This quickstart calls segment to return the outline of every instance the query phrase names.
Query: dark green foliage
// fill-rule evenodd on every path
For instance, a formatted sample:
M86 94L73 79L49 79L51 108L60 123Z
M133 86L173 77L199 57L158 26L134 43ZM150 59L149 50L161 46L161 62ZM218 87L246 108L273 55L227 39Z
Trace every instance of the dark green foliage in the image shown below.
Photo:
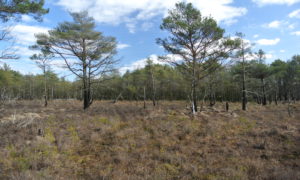
M99 84L95 84L93 91L93 98L100 100L114 100L120 95L119 100L143 100L143 87L146 86L146 100L153 100L153 92L151 78L149 75L149 65L144 68L128 72L122 75L115 71L106 75L105 79L110 79ZM300 95L298 90L300 87L299 56L295 56L289 61L285 62L281 60L276 60L270 65L265 65L269 72L269 76L264 79L266 101L279 103L279 101L300 100ZM207 100L212 104L216 101L220 101L237 102L242 100L241 71L241 63L237 62L231 66L223 66L218 71L211 74L202 80L202 82L197 88L199 100ZM41 99L44 95L44 75L23 75L10 69L6 64L0 71L0 85L2 94L7 98L34 99ZM184 79L180 71L180 67L173 67L166 65L152 64L155 83L155 97L156 101L165 100L186 100L190 87L189 83ZM82 99L82 84L80 79L73 82L69 82L50 71L47 71L47 90L49 99L64 99L68 98L77 99ZM251 68L256 65L253 61L246 61L246 70L248 78L246 79L247 89L247 97L248 101L256 101L262 104L263 98L261 80L251 76Z
M171 60L167 57L163 58L168 62L179 67L182 71L186 81L190 83L191 88L188 96L191 103L191 108L193 113L197 112L197 99L198 101L197 89L201 80L219 68L221 61L230 57L232 51L239 45L239 41L233 40L224 36L225 30L219 27L216 21L210 17L203 17L198 9L197 9L190 3L180 2L182 3L177 3L175 9L169 11L169 15L164 19L161 28L169 33L169 37L162 39L161 38L157 39L157 43L162 46L167 52L179 57L182 61L177 61Z
M44 0L0 0L0 17L3 22L10 20L10 19L14 18L18 20L22 14L27 14L34 17L36 20L41 21L42 19L42 15L47 14L49 11L49 9L46 9L42 6L44 6L45 2Z
M91 89L92 89L92 85L99 82L99 78L96 77L105 77L106 74L114 70L113 66L117 61L113 58L116 53L117 43L114 37L105 37L102 33L95 30L96 25L94 19L87 14L89 13L85 11L78 13L70 13L74 21L68 22L64 22L60 24L54 29L49 31L49 34L36 34L37 41L37 45L35 46L43 51L47 51L51 54L55 55L65 62L68 69L82 81L82 87L84 103L83 104L84 109L86 109L91 105L93 101Z
M38 75L23 75L17 72L7 68L0 68L0 93L2 100L11 99L41 99L44 95L44 74ZM47 90L49 99L60 99L73 98L76 91L76 84L65 80L63 78L59 78L56 74L50 71L46 71L47 81Z

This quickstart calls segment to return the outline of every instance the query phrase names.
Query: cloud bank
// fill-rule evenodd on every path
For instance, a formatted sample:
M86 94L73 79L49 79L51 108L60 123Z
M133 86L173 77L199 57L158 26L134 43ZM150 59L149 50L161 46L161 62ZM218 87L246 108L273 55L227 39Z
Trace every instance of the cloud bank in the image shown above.
M61 6L65 9L71 11L79 11L88 10L90 15L94 17L97 22L115 25L125 23L130 32L134 33L137 26L141 21L145 22L149 21L153 18L161 15L165 16L167 14L168 10L174 8L175 3L179 0L127 0L126 1L122 0L91 0L87 1L77 0L59 0L57 4ZM185 0L186 2L190 2L194 4L194 6L201 10L202 14L206 16L210 15L214 18L219 22L223 22L229 24L236 22L236 18L244 15L247 13L247 9L243 7L236 7L232 5L233 0ZM149 24L144 24L144 29L147 29Z

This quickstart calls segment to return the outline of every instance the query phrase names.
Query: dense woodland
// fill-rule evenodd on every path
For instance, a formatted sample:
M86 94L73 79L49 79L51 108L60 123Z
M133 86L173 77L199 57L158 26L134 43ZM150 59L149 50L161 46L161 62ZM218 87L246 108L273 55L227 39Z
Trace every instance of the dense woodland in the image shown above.
M152 100L154 92L156 100L186 100L189 89L189 84L183 79L179 68L164 65L154 64L149 60L145 68L138 69L131 72L127 72L123 75L116 71L108 75L108 79L100 84L96 84L92 89L93 97L98 100L144 100L144 86L146 90L146 100ZM286 61L278 59L270 64L266 64L255 59L246 63L247 71L247 76L246 81L249 100L261 103L264 96L262 89L264 85L265 95L269 103L275 103L279 101L286 102L290 100L300 100L300 94L298 90L300 87L300 56L297 55ZM209 100L212 104L215 101L225 101L236 102L241 101L242 91L242 81L241 83L242 70L240 61L235 63L224 65L217 71L211 74L203 80L199 86L198 100ZM13 70L5 64L0 71L1 100L25 99L27 100L38 99L42 99L44 95L44 75L23 75ZM47 79L48 97L51 99L82 99L82 84L78 81L71 82L59 77L52 70L47 70ZM260 83L263 77L264 83Z

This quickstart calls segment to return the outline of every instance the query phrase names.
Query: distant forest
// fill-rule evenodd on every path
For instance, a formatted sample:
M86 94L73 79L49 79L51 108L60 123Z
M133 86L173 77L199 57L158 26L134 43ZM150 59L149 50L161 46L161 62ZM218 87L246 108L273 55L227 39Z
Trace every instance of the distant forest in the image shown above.
M188 99L187 95L190 89L190 85L183 77L179 67L174 67L167 65L152 64L150 58L146 66L147 67L128 72L122 75L117 71L105 76L106 80L93 86L92 91L93 98L97 100L143 100L144 96L144 87L145 87L147 100L152 100L155 92L155 100L184 100ZM258 103L263 103L264 96L269 103L276 103L279 101L300 100L300 94L299 90L300 86L300 57L298 54L287 61L278 59L269 65L258 60L246 61L247 76L246 80L248 96L248 101L254 101ZM217 71L204 78L199 85L198 100L209 100L212 104L216 101L225 101L234 102L241 101L242 95L242 66L240 61L233 64L220 67ZM23 75L13 70L6 65L0 69L1 100L14 99L41 99L44 95L44 75ZM82 86L80 80L71 82L57 76L52 70L47 71L48 91L48 97L51 99L82 99Z

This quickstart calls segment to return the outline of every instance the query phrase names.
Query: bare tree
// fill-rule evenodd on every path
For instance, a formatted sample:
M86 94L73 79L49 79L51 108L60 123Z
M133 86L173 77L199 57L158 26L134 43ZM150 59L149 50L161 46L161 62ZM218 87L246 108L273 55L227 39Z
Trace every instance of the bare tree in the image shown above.
M5 45L3 47L0 51L0 60L17 59L20 57L17 55L16 54L17 49L14 47L15 43L15 41L11 34L12 27L10 26L6 26L8 27L1 28L0 31L0 43Z

